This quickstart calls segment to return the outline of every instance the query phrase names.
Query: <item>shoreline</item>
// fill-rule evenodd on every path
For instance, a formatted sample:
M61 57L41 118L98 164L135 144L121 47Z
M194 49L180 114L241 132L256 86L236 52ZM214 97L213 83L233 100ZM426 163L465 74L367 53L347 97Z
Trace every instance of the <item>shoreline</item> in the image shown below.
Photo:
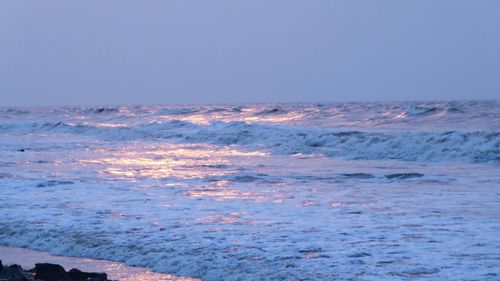
M54 256L47 252L32 250L24 248L4 246L0 245L0 258L4 267L10 265L16 264L22 266L23 270L33 269L36 263L48 263L61 265L67 270L75 268L85 272L102 272L107 274L109 280L126 281L200 281L201 279L186 277L182 277L170 274L158 273L154 272L147 268L128 266L123 263L104 260L99 260L88 258L84 258L60 256Z

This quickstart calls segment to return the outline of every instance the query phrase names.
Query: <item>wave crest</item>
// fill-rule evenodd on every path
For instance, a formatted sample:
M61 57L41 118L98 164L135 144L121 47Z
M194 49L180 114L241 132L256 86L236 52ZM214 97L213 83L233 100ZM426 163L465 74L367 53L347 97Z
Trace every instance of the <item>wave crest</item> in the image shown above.
M174 120L166 122L156 122L131 126L113 127L103 127L91 125L73 124L62 122L35 122L4 124L0 124L0 133L15 134L21 134L47 132L93 136L106 141L126 141L142 139L146 140L167 141L185 143L207 143L215 145L237 145L247 149L267 150L276 154L319 154L329 157L340 157L348 159L392 159L412 161L450 161L493 162L500 163L500 132L490 131L463 132L459 131L437 132L384 132L338 131L332 129L294 126L245 123L240 121L230 122L213 122L208 125L202 125L180 120Z

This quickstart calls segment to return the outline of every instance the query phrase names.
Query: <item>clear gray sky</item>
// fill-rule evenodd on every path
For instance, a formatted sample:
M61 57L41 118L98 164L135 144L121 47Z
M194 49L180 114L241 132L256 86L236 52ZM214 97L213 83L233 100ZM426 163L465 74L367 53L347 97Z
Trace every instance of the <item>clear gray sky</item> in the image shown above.
M0 0L0 105L203 103L389 100L456 99L495 99L500 97L500 0L380 0L374 1L296 0L199 0L135 0L36 1L14 0Z

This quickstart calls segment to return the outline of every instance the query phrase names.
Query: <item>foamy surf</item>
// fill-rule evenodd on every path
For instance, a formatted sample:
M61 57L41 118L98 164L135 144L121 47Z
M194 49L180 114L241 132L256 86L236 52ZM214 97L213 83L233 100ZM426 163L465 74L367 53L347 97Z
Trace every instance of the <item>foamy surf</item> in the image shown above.
M0 108L0 244L47 251L53 254L112 260L161 272L210 280L323 280L342 279L385 280L427 280L460 279L489 280L498 276L500 208L499 186L500 108L498 102L444 102L436 103L271 104L253 105L12 108Z

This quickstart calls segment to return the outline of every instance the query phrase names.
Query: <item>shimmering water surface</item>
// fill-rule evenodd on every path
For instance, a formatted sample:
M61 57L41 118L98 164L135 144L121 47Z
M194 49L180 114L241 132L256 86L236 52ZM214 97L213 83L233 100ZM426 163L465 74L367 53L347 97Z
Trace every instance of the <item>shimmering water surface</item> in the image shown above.
M500 103L492 101L469 102L223 105L96 107L0 108L0 244L50 251L55 254L115 260L182 276L200 277L206 280L389 280L492 280L500 278L500 111Z

